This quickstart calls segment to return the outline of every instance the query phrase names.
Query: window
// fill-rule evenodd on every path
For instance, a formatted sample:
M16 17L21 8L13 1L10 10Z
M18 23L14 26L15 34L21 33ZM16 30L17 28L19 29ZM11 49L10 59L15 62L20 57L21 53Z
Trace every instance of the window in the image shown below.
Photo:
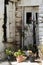
M31 12L27 13L26 14L26 22L27 24L31 24L32 14Z
M26 15L26 24L31 24L33 18L31 17L33 16L32 13L33 12L27 12ZM36 24L38 24L38 13L35 13L34 19L35 17Z

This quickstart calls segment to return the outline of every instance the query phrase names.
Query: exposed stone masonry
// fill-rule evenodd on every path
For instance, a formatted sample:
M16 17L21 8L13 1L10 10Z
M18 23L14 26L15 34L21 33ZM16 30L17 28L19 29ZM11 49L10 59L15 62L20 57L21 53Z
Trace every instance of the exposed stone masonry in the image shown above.
M43 3L39 8L39 40L40 44L43 44Z
M22 25L22 7L16 6L16 11L15 15L16 19L15 24L16 25L15 32L15 44L17 44L17 45L20 49L21 41L21 37Z

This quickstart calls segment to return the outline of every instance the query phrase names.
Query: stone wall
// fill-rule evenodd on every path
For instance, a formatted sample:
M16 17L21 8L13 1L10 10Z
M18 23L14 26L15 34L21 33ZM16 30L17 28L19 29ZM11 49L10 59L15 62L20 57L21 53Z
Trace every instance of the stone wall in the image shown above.
M22 4L20 5L20 2L19 3L20 6L17 6L17 3L14 3L12 4L10 1L8 5L5 6L7 7L7 24L6 27L7 27L7 40L8 42L13 42L13 40L16 45L19 48L21 47L21 44L22 44L22 40L21 40L21 33L22 33L22 15L24 14L22 12L24 12L22 11L22 5L24 6L24 5L27 6L27 4L26 3L28 3L29 1L27 2L27 0L26 1L24 0L21 2ZM0 59L6 57L4 56L4 52L3 52L5 48L5 46L2 41L3 41L3 28L2 28L3 22L4 22L4 0L0 0ZM43 6L40 7L39 9L39 32L37 30L36 33L39 33L39 42L38 42L38 37L37 37L37 43L43 44ZM10 46L11 45L12 46L13 43L12 44L8 44L8 45L6 44L7 46ZM36 3L34 3L34 6L37 2L33 0L31 3L33 3L33 1L36 2ZM38 34L36 36L38 36ZM23 3L25 3L23 4ZM30 3L29 3L30 4ZM39 4L40 4L40 3ZM29 6L29 5L28 5ZM33 5L32 5L33 6ZM41 11L40 11L41 10ZM38 26L37 26L38 27Z
M2 41L3 41L3 28L2 28L4 20L4 0L0 0L0 59L5 57L4 54L4 49L5 47Z
M7 28L7 41L9 42L13 42L15 39L15 3L12 4L10 1L9 4L5 7L7 7L7 26L6 24Z
M22 7L20 7L16 5L16 9L15 16L16 17L15 22L15 26L16 24L15 29L15 44L17 44L17 46L19 49L22 42L20 41L23 39L21 39L22 27Z
M39 40L40 44L43 44L43 4L41 4L41 6L39 8Z
M18 2L18 5L21 6L39 6L41 4L42 0L38 1L40 0L20 0L20 2Z

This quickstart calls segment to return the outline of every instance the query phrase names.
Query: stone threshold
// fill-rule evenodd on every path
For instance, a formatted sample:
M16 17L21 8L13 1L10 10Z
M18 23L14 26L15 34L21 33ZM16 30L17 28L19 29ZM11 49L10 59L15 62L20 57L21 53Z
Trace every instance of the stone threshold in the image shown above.
M19 63L15 61L11 62L10 60L10 62L8 61L0 62L0 65L43 65L43 61L40 62L42 63L35 62L31 62L28 60L27 60L24 62Z

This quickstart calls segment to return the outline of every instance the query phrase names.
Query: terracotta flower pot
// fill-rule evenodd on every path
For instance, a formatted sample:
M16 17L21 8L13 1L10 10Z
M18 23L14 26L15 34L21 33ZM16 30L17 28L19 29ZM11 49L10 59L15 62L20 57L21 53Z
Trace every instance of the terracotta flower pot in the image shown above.
M22 56L18 56L16 59L18 63L19 61L19 63L25 60L27 58L25 56L21 55Z

